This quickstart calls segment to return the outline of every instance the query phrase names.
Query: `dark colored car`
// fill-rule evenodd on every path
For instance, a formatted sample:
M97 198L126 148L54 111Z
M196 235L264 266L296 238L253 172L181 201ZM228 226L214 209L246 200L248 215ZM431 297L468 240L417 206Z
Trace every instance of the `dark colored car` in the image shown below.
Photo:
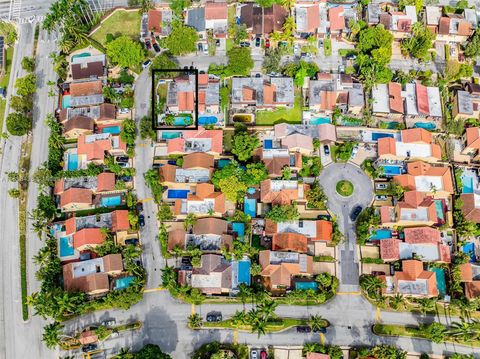
M93 344L88 344L83 346L82 349L82 351L86 353L89 352L93 351L93 350L97 349L97 345L92 343Z
M362 207L360 206L355 206L350 215L350 219L353 221L355 221L358 217L358 216L361 212L362 211Z
M211 312L207 314L206 318L207 322L218 322L222 321L222 314L219 312Z
M131 182L132 180L132 176L120 176L119 179L120 180L124 182Z
M155 44L154 42L153 47L155 51L155 52L159 53L161 50L158 44L156 42Z
M297 332L300 333L310 333L311 331L311 327L309 326L297 326L296 329Z
M329 155L330 154L330 150L328 145L324 145L323 148L325 155Z
M270 46L270 41L267 37L267 39L265 39L265 48L269 48Z
M160 163L155 163L152 165L152 169L158 169L164 165Z
M149 50L152 48L151 42L148 40L146 40L145 43L146 49Z
M118 162L127 163L129 161L129 157L125 156L118 156L117 158L116 156L116 161Z
M327 330L326 331L326 327L322 327L320 328L312 331L315 333L321 333L325 334Z
M378 276L385 275L385 272L381 271L373 271L370 273L374 276Z
M139 225L142 227L146 226L145 225L145 218L143 214L141 214L138 219L139 221Z
M126 245L137 245L138 243L138 239L134 238L130 238L132 239L126 239L125 242Z
M356 55L354 54L347 54L346 57L347 60L354 60L356 59Z
M137 202L136 207L137 211L139 212L143 211L143 203L141 202Z
M248 42L240 42L240 47L250 47L250 43Z
M258 36L255 40L255 46L258 47L259 47L261 42L259 37Z

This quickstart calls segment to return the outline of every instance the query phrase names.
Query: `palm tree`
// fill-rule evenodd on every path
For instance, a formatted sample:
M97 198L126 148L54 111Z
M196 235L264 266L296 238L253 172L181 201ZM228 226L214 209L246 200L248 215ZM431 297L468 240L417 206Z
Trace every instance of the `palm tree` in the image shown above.
M162 281L162 285L169 290L177 287L177 278L176 273L173 267L166 266L162 271L161 277Z
M42 340L43 340L47 347L51 349L55 347L59 344L61 331L63 327L59 322L54 322L50 324L49 324L44 327L44 331L42 336Z
M191 328L196 329L201 327L202 325L202 320L201 316L197 313L193 314L192 313L189 317L188 315L188 323Z
M313 331L318 331L325 326L325 320L319 315L312 315L310 318L310 324L312 328Z
M184 220L184 227L185 231L187 231L192 227L194 226L197 220L197 218L195 214L193 213L189 213Z
M452 299L451 305L459 310L460 310L461 316L462 317L468 319L470 319L471 315L471 313L475 311L477 307L475 304L471 302L464 298L463 299L453 300Z
M312 343L306 342L308 343L305 343L302 350L302 354L303 356L307 356L309 353L313 353L317 351L318 347L318 343Z
M390 297L388 302L393 309L397 309L402 305L404 304L404 298L402 294L398 293L394 296Z
M461 338L460 339L467 342L473 340L478 337L480 333L478 327L477 327L471 323L464 321L462 317L460 322L453 322L450 327L447 331L446 334L451 337L455 339Z
M253 321L251 322L250 322L252 333L257 332L259 338L261 335L265 335L265 333L267 322L263 317L257 315L253 317ZM250 310L249 314L252 312Z
M40 266L43 266L49 263L51 254L50 249L47 247L42 247L38 252L33 258L34 263Z
M385 287L386 285L381 279L375 276L371 275L362 275L360 278L360 285L363 290L367 293L369 297L374 298L378 297L380 294L381 289Z
M272 299L266 299L256 307L261 314L263 314L266 319L270 318L275 316L275 311L278 305L278 302L277 302Z
M421 312L424 314L428 313L426 312L431 312L435 311L436 307L436 298L421 298L417 300L418 305L419 304Z
M128 347L124 347L126 348L121 348L119 353L113 358L118 359L131 359L135 356L134 355L130 353L130 348Z
M237 310L231 318L231 320L232 324L237 325L243 325L247 323L248 319L248 314L244 311Z
M291 9L295 6L296 0L283 0L280 2L283 7L288 10L291 15Z
M249 287L243 283L242 282L239 286L239 291L237 295L240 299L244 307L246 303L248 298L253 295L253 292L251 287Z
M192 288L189 294L190 299L193 304L198 305L202 304L204 302L205 298L205 296L196 288Z

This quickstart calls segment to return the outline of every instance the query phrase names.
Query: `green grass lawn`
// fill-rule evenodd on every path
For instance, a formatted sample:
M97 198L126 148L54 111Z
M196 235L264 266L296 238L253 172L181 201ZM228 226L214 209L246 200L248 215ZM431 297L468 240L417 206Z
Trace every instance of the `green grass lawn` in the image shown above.
M5 57L6 63L6 69L5 73L3 77L1 77L0 83L0 87L7 88L9 83L10 74L12 61L13 55L13 47L9 47L6 51L6 59Z
M331 56L332 54L331 40L330 38L326 38L325 40L324 38L324 55L327 56Z
M3 128L4 115L5 115L6 100L0 99L0 133L2 132Z
M342 196L346 197L350 196L353 192L354 188L353 184L349 181L345 180L340 180L336 185L336 192Z
M233 145L233 139L234 131L223 131L223 141L224 151L228 153L230 153L232 149Z
M133 11L129 11L119 10L111 16L90 36L104 46L106 42L106 35L111 34L116 37L118 36L125 35L129 36L133 39L138 39L140 31L141 15L137 10Z
M293 124L300 124L302 121L302 96L300 90L296 90L294 104L293 108L280 108L276 110L272 111L258 111L256 114L256 125L263 126L273 125L279 123L285 122Z
M291 318L278 318L273 322L267 324L265 332L276 332L290 328L299 325L308 325L308 320L299 319ZM216 328L237 329L241 331L251 331L251 325L236 325L231 322L231 320L226 320L219 322L204 322L202 326L208 328Z

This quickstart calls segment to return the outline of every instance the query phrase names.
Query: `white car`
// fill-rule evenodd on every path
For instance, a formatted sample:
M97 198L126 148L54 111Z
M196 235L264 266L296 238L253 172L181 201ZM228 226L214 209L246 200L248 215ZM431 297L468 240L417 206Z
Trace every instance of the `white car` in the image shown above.
M250 358L253 359L258 359L258 357L257 350L251 350Z
M300 46L298 44L294 44L294 55L299 56L300 54Z
M352 150L351 156L350 159L354 159L358 152L358 146L355 146Z
M208 44L204 44L203 47L203 53L206 55L210 54L209 53L208 49L209 50Z
M152 61L150 60L145 61L142 65L142 68L145 69L151 65L152 63Z

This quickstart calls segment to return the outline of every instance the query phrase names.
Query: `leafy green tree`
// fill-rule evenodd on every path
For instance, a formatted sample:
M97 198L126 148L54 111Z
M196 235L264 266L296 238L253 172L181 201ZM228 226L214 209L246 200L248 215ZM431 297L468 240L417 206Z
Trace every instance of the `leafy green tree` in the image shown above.
M477 29L468 41L466 46L465 47L464 53L466 57L472 58L476 57L480 55L480 30Z
M278 72L280 68L281 56L281 52L279 48L271 49L273 48L268 48L267 50L266 48L263 64L263 68L266 73L277 72Z
M22 136L28 133L32 128L32 120L28 117L20 113L12 113L7 116L6 122L6 126L8 131L11 135L18 136Z
M140 137L142 140L149 139L153 140L154 142L156 139L156 132L153 128L152 123L152 118L148 116L143 116L140 121L139 128Z
M162 202L159 208L157 215L158 220L161 222L167 221L173 219L173 214L171 210L171 207L167 204L169 203Z
M370 297L375 299L381 296L381 289L385 287L386 286L385 284L379 277L371 275L362 275L360 278L360 286L368 295Z
M360 244L364 244L370 237L370 232L371 228L375 226L380 224L380 217L375 213L375 209L371 207L368 207L361 212L357 219L356 225L357 241Z
M125 142L128 146L133 146L135 145L136 133L136 128L135 121L132 119L125 119L122 123L122 129L120 135L121 140Z
M42 336L42 340L48 348L54 348L58 345L60 341L60 337L62 330L63 326L58 322L54 322L45 326L44 327L44 331Z
M172 26L172 30L170 34L165 38L160 41L161 46L165 48L169 49L172 55L177 56L184 55L190 53L195 52L196 48L196 43L198 40L198 35L195 29L191 27L185 25L180 21L173 21Z
M33 182L44 188L46 188L50 187L54 185L54 179L50 169L48 169L45 163L44 163L35 170L32 177Z
M164 353L158 345L151 344L147 344L138 352L134 354L134 359L172 359L170 355Z
M106 49L106 53L113 63L118 65L122 67L134 67L140 64L143 60L145 55L144 50L141 44L133 40L127 36L120 36L112 41L105 45Z
M232 177L243 178L244 174L244 172L242 168L240 168L239 164L235 161L236 160L232 161L224 167L215 171L212 176L212 182L216 188L219 188L219 182L221 179L228 178Z
M244 47L232 47L227 53L228 60L227 73L230 76L235 75L239 75L248 76L253 68L254 64L251 56L251 52L250 48Z
M260 184L260 182L268 178L268 172L263 162L257 162L255 163L247 164L245 173L242 177L242 181L248 186L252 186Z
M402 294L398 293L395 296L389 297L389 304L392 308L393 309L397 309L406 302Z
M324 326L325 328L325 320L319 315L311 315L310 320L310 326L311 326L313 331L320 331Z
M413 25L412 30L412 36L407 38L402 41L401 46L402 52L406 55L410 54L411 56L424 61L427 61L431 59L431 56L429 50L432 46L433 42L435 38L434 34L426 27L426 25L420 22L418 22Z
M248 36L248 33L245 24L241 24L239 25L235 25L232 30L233 30L233 39L234 43L238 45L241 41L245 40Z
M298 210L295 204L291 204L289 205L274 205L270 211L265 214L265 218L273 221L277 223L296 220L300 217Z
M321 208L325 207L325 205L328 199L324 192L322 187L319 185L318 181L314 181L310 187L310 189L306 192L306 196L308 205L314 208Z
M36 90L36 76L33 74L28 74L25 76L17 79L15 83L15 87L17 91L17 94L21 96L26 97L30 96L34 94Z
M184 220L184 229L187 231L196 224L197 220L197 218L195 214L193 213L189 213Z
M8 190L8 193L10 197L15 198L19 198L20 196L20 190L19 190L16 188L12 188Z
M459 339L463 341L468 342L476 339L480 336L480 331L478 326L478 322L473 321L469 322L463 320L460 322L452 322L449 329L445 332L448 336L454 339Z
M13 95L10 99L10 107L17 112L25 114L29 112L33 109L33 101L29 95L29 97L17 96Z
M238 177L233 176L220 179L218 183L218 186L223 194L225 195L226 199L234 203L243 201L245 195L247 190L247 187Z
M434 322L429 325L427 325L422 328L426 335L427 339L428 339L435 343L440 343L445 341L446 333L446 328L443 324L436 322Z
M267 8L273 6L273 4L279 3L281 1L275 0L255 0L256 3L262 7Z
M423 9L424 5L424 0L400 0L399 3L399 9L403 11L406 5L407 6L415 6L416 8L417 13L418 13Z
M434 312L436 308L436 298L419 298L417 301L418 305L419 304L421 312L424 314L431 312Z
M22 67L25 71L33 73L35 69L35 58L33 57L24 57L21 62L21 65Z
M382 345L378 345L373 348L370 352L373 357L377 359L405 359L407 354L407 352L396 348L396 347L383 344Z
M287 166L282 169L282 176L281 176L283 180L290 180L292 175L292 172L290 167Z
M249 160L252 156L255 149L259 147L260 142L257 136L253 134L249 134L247 131L242 131L242 132L235 134L233 140L232 149L232 153L236 155L239 161L245 161Z
M191 328L196 329L200 328L202 325L202 317L197 313L193 314L192 313L189 317L188 315L188 324Z
M170 7L177 17L180 17L182 14L184 9L185 9L191 6L192 2L191 0L172 0L170 3Z
M4 36L5 39L5 43L10 45L12 44L16 41L18 37L15 25L13 23L7 22L2 20L1 22L0 20L0 35Z

